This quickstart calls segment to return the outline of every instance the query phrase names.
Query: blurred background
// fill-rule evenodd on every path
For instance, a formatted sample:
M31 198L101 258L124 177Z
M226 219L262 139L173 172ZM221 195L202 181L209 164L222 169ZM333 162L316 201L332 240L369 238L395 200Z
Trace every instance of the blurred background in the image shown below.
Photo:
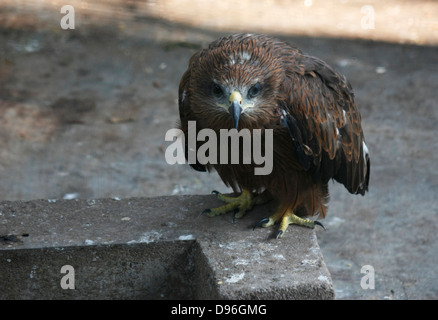
M0 0L0 200L62 199L115 197L119 198L187 194L209 194L213 189L229 192L216 175L195 172L186 165L168 165L164 159L166 130L176 127L178 117L177 88L190 56L218 37L234 32L267 33L278 37L326 61L349 79L355 91L357 104L362 115L364 132L371 155L371 173L370 192L364 197L350 195L343 186L331 183L331 202L326 222L327 231L317 230L318 239L334 281L337 299L438 299L438 248L436 239L438 216L437 130L438 126L438 1L414 0L361 1L357 0L246 0L235 1L179 0L24 1ZM376 272L376 288L367 290L360 287L362 265L372 265Z

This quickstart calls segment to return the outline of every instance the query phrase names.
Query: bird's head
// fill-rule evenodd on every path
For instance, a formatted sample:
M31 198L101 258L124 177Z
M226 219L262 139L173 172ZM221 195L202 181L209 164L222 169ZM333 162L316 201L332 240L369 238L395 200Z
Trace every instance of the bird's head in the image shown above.
M268 51L262 44L262 39L253 36L235 35L221 40L212 44L206 49L197 54L192 60L191 67L192 72L191 79L191 100L192 108L200 117L207 116L215 119L218 126L232 125L233 128L253 127L252 123L256 123L260 127L267 118L266 113L274 114L273 106L277 105L276 98L282 77L282 69L277 60L272 58L272 52ZM211 117L213 112L216 117Z
M220 84L216 82L212 82L212 93L215 106L223 109L231 115L233 129L234 128L238 129L239 121L242 113L249 114L256 112L255 110L259 105L263 103L263 99L258 99L258 97L262 91L262 87L261 83L257 81L256 83L247 88L247 86L227 86L224 83Z

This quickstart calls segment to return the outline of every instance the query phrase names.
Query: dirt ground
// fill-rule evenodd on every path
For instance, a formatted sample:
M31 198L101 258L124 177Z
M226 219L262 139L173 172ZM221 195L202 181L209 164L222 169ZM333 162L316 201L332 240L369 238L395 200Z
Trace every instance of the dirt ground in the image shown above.
M196 172L183 165L168 166L164 157L166 131L177 125L177 86L191 55L219 36L235 31L266 32L275 35L328 62L351 81L362 116L364 132L371 156L370 192L364 197L351 195L339 184L330 184L331 200L325 230L317 230L318 241L333 279L338 299L438 299L438 293L438 201L437 138L438 118L437 88L438 78L438 3L431 1L323 1L245 1L217 2L209 8L204 1L68 1L75 9L75 29L63 30L60 25L62 1L16 1L4 0L0 5L0 198L5 200L56 199L153 196L179 194L205 194L214 189L229 192L216 175ZM371 265L375 272L375 289L361 288L361 267ZM363 6L374 11L373 29L369 29L371 20Z

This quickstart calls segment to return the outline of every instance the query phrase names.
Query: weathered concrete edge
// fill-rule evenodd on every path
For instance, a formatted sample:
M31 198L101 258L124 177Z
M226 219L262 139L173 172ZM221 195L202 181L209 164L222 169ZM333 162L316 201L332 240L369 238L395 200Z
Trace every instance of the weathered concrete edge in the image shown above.
M82 246L87 247L118 244L153 243L164 241L195 241L200 252L191 256L200 267L197 286L203 290L196 289L193 297L200 299L334 299L334 292L330 275L322 258L313 230L298 228L290 235L293 239L277 241L271 239L267 230L260 232L249 232L248 222L232 224L224 217L201 219L197 218L202 208L220 205L214 196L183 196L179 197L136 198L117 201L113 199L56 201L38 200L32 201L0 202L1 221L0 235L16 235L17 243L0 246L0 252L19 249ZM295 261L297 257L289 253L295 253L312 259L304 259L292 269L288 267L288 261ZM266 216L267 206L258 208L252 215ZM281 261L272 261L261 259L270 254ZM243 277L244 281L232 281L236 274ZM128 226L131 220L143 223L134 223ZM290 241L298 245L290 247ZM90 226L100 226L94 229ZM29 237L19 237L24 234Z

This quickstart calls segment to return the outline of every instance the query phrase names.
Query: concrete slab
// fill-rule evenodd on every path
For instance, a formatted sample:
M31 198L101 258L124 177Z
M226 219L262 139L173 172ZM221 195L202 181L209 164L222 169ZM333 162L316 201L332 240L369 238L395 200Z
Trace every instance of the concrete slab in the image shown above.
M272 203L254 209L244 218L233 223L231 214L213 218L198 215L203 209L220 205L215 195L207 196L171 196L127 199L4 201L0 202L1 223L0 228L0 299L334 299L334 291L331 278L320 251L314 231L306 228L291 226L281 240L273 239L275 229L251 229L256 222L270 213ZM65 265L73 267L74 277L66 281L73 273L67 270L60 270ZM62 280L65 285L74 283L74 290L61 288Z

